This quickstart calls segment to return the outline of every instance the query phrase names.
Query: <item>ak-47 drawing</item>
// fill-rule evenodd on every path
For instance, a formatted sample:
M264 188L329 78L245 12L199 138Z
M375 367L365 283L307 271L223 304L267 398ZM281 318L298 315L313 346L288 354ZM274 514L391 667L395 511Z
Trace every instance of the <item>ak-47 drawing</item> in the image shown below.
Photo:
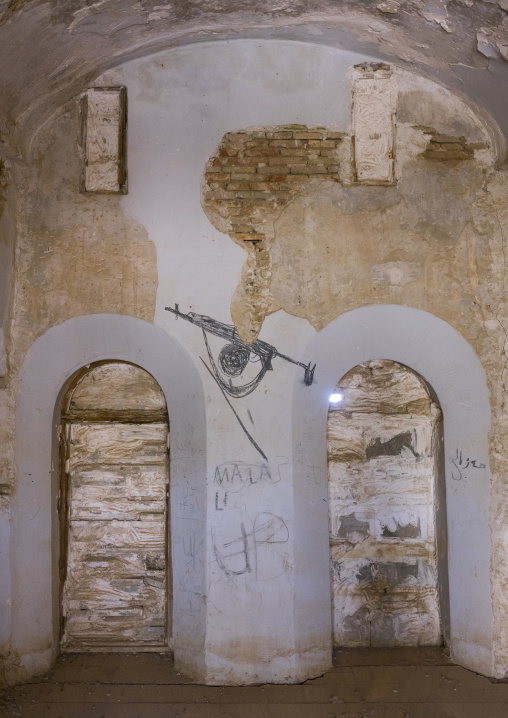
M240 338L235 327L218 321L210 317L192 312L186 314L179 312L179 305L175 303L175 308L169 307L164 308L175 316L186 320L202 329L212 367L217 380L228 394L234 398L242 398L251 393L258 385L267 371L273 370L272 360L277 357L304 368L304 381L309 387L312 383L316 365L305 364L280 353L275 347L261 340L257 340L249 345L244 343ZM250 360L252 362L252 355L259 357L261 368L256 377L246 384L239 386L233 386L230 378L227 382L221 377L211 352L207 337L208 332L229 342L221 350L218 358L218 362L223 373L229 377L240 376Z
M254 391L261 382L267 371L273 370L272 361L277 357L303 368L304 372L304 382L308 387L313 383L314 373L316 365L305 364L280 353L275 347L261 340L257 340L251 344L246 344L242 341L233 325L224 324L210 317L192 312L186 314L179 311L179 305L175 303L175 307L165 307L166 310L174 314L177 319L181 318L202 329L211 368L202 360L221 390L226 400L241 426L251 442L264 459L268 460L243 423L229 400L228 396L235 399L245 397ZM240 376L250 362L261 362L261 368L254 378L241 385L234 385L232 379ZM207 334L212 334L223 339L227 342L218 355L218 366L213 357Z

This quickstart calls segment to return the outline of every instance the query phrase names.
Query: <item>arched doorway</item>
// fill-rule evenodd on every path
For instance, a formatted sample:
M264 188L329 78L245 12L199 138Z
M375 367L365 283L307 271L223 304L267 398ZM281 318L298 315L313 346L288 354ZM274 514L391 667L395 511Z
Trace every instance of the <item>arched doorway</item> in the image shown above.
M442 462L442 413L425 382L412 370L394 361L376 360L358 364L341 379L331 397L327 425L331 574L333 622L333 643L335 647L440 645L447 625L442 594L446 589L446 535L443 481L438 480Z
M75 377L63 399L61 421L61 487L60 496L61 530L60 583L61 601L61 650L66 651L128 650L165 650L170 646L169 603L170 590L168 537L169 457L169 428L167 408L163 392L153 377L142 368L126 362L103 361L90 365Z

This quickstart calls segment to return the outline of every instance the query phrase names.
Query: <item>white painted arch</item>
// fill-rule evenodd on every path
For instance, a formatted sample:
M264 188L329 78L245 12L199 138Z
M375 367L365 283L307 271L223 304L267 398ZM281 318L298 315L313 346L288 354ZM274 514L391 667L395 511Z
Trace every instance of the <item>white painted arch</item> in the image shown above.
M313 635L317 644L329 646L331 638L331 612L328 527L326 430L329 396L342 376L359 363L374 359L390 359L406 365L421 375L435 391L443 412L444 422L444 451L447 512L450 619L450 647L453 660L468 668L490 676L496 675L493 658L493 619L490 582L490 535L489 518L491 477L488 458L488 434L490 426L490 404L485 372L472 347L451 325L427 312L399 305L377 305L353 310L336 319L314 337L307 346L303 356L317 365L314 383L310 388L299 382L295 385L293 407L295 525L301 527L295 536L295 622ZM485 468L458 466L457 451Z
M170 421L170 487L173 581L173 630L175 667L197 679L204 679L206 603L201 599L206 593L205 559L206 489L205 440L205 403L201 379L191 358L175 338L152 324L129 316L104 314L72 318L48 330L30 347L21 372L16 418L16 450L17 488L12 502L11 525L12 625L11 648L22 667L21 680L48 671L57 654L59 641L58 515L57 500L59 473L57 431L62 397L72 379L84 366L99 360L124 360L140 366L155 378L165 395Z

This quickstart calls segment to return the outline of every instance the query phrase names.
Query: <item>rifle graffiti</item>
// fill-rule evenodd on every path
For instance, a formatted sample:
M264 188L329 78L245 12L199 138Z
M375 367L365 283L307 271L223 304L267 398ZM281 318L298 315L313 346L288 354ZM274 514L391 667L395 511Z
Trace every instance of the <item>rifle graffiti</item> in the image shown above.
M252 444L264 459L269 460L249 432L231 403L230 398L235 399L244 398L253 392L263 379L267 371L273 371L272 361L277 357L295 365L302 367L304 371L304 384L310 386L313 382L316 365L311 363L305 364L281 353L273 346L261 340L257 340L251 344L245 344L241 339L234 325L225 324L205 315L190 312L186 314L179 311L179 305L175 303L175 307L165 307L165 309L175 315L176 319L181 318L201 328L209 360L210 366L200 357L217 384L240 425ZM233 379L240 377L249 364L257 362L261 365L259 370L253 378L239 384L234 384ZM208 335L214 335L226 341L219 353L216 361L213 355L209 340Z

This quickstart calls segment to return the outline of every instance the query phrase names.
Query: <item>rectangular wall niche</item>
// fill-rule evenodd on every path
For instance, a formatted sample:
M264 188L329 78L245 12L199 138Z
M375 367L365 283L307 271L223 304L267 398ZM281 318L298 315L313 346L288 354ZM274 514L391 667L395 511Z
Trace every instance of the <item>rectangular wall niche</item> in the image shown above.
M354 161L355 178L359 183L372 185L394 184L394 164L393 155L394 133L394 121L396 94L389 66L382 64L365 63L354 67L352 108Z
M81 186L81 192L106 193L126 193L126 102L127 96L125 87L113 87L109 88L93 88L88 90L82 98L84 164Z

